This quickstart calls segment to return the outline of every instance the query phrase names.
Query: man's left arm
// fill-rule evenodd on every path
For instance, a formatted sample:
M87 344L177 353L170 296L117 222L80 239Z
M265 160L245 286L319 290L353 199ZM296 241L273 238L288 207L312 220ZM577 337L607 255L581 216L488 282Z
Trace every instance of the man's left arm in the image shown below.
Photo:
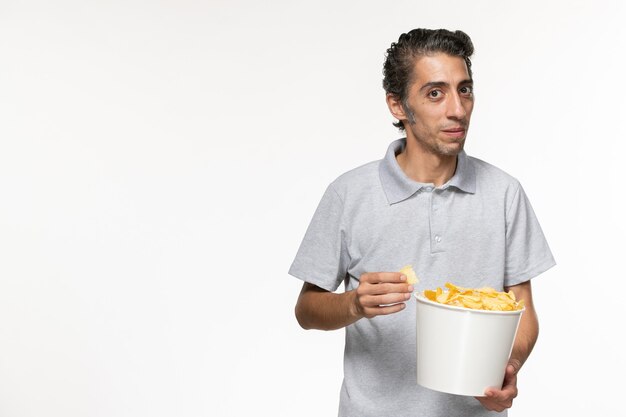
M524 363L530 354L538 337L539 328L537 316L533 305L532 296L531 283L530 280L521 284L509 287L504 287L506 291L513 290L517 300L523 299L525 304L525 310L522 315L510 358L506 370L502 388L501 390L490 388L486 390L484 397L476 397L483 405L486 409L500 412L511 407L513 400L517 395L518 391L517 386L517 374Z

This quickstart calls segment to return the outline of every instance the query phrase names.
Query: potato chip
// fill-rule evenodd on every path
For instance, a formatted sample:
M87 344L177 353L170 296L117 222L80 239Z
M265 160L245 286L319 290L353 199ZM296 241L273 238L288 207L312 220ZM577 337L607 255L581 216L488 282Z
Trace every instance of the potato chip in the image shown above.
M426 298L432 301L436 301L436 291L430 290L424 290L424 292L423 293Z
M422 295L429 300L443 304L481 310L500 311L509 311L520 310L524 308L524 300L517 301L513 291L505 292L498 291L490 287L486 287L475 289L460 287L448 282L445 285L446 291L439 287L434 290L424 290Z
M419 283L419 280L414 270L413 269L412 265L407 265L402 268L401 268L399 272L403 274L407 277L407 281L406 282L411 285L413 285Z

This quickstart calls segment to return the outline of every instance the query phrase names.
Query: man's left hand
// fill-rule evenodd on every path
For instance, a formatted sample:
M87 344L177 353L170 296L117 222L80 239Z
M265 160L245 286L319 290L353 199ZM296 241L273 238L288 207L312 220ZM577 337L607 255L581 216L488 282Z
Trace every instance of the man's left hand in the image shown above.
M500 412L511 407L514 399L518 395L517 382L517 372L519 371L520 365L519 361L511 360L508 364L506 370L502 388L501 390L494 388L488 388L485 392L485 397L475 397L485 408L491 411L495 411Z

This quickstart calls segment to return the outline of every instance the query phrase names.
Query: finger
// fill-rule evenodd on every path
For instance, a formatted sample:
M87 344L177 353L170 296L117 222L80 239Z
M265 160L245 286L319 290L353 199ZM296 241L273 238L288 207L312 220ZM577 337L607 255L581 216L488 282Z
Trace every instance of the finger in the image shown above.
M411 297L410 293L391 293L393 294L373 295L364 295L360 297L360 301L362 305L366 306L371 307L389 304L393 304L402 302L406 301Z
M511 364L508 364L505 370L505 381L508 380L510 380L516 377L517 371L515 367Z
M361 276L360 280L374 284L383 283L396 283L405 282L407 278L405 275L398 272L376 272L374 273L366 273Z
M487 399L508 407L512 406L512 401L517 395L517 389L515 385L510 385L504 387L500 390L494 388L490 388L486 390L485 394Z
M513 366L508 365L506 369L502 387L503 388L499 389L492 387L486 389L485 394L486 398L491 398L497 401L506 402L510 401L517 396L517 378L515 374L515 370Z
M517 377L514 369L510 370L508 366L506 371L502 389L503 391L512 390L516 393L514 394L517 395Z
M507 408L497 402L487 397L475 397L487 410L500 412Z
M406 307L405 303L395 304L390 306L378 307L368 307L364 309L367 317L372 317L382 315L387 315L395 313L401 311Z
M409 284L405 283L381 283L377 284L366 284L362 286L362 294L379 295L393 293L409 293L413 291L413 286Z
M505 402L499 401L489 397L475 397L486 409L494 411L500 412L512 406L512 402Z
M506 392L502 393L498 393L492 397L487 397L496 403L509 407L512 405L512 402L516 395L517 394L515 394L511 392Z
M508 368L511 367L513 371L514 372L512 373L516 375L519 371L521 367L521 362L517 359L510 359L508 364L507 366L507 370L508 372Z
M494 388L488 388L485 392L485 397L493 401L499 401L503 398L502 394L502 390L501 390Z

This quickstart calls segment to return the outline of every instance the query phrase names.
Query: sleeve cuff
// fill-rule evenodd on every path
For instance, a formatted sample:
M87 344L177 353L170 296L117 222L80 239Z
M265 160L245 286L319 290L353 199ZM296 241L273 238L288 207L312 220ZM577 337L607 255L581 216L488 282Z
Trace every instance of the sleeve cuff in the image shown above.
M539 275L556 265L556 263L553 257L550 257L542 262L520 273L510 276L505 277L505 287L508 287L520 284L538 276Z

